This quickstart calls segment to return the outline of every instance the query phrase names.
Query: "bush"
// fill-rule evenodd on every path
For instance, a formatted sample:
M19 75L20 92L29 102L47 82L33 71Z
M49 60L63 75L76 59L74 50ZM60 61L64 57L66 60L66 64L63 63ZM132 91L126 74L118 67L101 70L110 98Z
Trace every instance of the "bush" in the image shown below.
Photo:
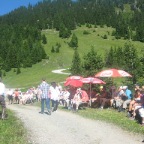
M91 33L87 31L85 30L84 29L83 34L86 35L90 34Z
M107 35L105 35L104 34L103 39L107 39Z

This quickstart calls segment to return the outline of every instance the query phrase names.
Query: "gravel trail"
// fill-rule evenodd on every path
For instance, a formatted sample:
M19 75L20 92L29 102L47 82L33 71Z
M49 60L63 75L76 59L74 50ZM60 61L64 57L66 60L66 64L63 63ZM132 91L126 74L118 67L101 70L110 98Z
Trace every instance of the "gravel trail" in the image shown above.
M53 112L51 116L46 114L39 114L40 109L41 108L30 105L19 105L13 104L15 105L7 105L7 108L12 110L16 113L17 117L21 119L24 124L25 128L28 130L29 138L29 143L34 144L141 144L144 137L132 134L131 134L117 127L110 124L108 124L104 122L91 120L83 118L71 112L67 112L60 110Z

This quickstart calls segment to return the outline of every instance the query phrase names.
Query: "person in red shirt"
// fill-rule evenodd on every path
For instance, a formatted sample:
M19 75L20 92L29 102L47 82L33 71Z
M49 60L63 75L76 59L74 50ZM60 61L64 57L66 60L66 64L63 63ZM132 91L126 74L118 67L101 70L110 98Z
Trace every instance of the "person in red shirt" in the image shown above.
M19 92L17 88L14 92L14 95L16 103L19 104Z

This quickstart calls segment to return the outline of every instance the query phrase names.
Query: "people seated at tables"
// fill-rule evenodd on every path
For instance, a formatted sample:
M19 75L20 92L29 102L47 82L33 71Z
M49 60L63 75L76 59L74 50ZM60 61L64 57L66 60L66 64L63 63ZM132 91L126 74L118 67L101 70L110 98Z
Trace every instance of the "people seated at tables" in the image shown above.
M99 90L95 91L91 98L92 98L91 101L92 104L91 107L97 107L95 108L100 107L100 98L102 98L102 96L101 96L103 92L103 86L101 86L100 85Z
M141 102L141 94L142 96L140 89L136 89L134 96L134 97L130 102L128 110L128 116L132 116L130 115L135 114L133 112L136 106L139 106Z
M110 107L116 108L116 99L120 98L118 96L118 89L114 86L112 86L111 89L112 97L110 101Z
M140 86L137 84L135 84L135 86L134 91L139 90L140 90Z
M127 85L124 90L125 94L125 95L122 96L122 100L124 101L122 105L122 109L120 110L125 111L128 106L130 103L132 99L132 93L130 89L129 89Z
M132 94L131 90L128 89L128 86L122 86L119 88L120 90L119 89L120 99L116 100L118 106L118 110L119 112L124 111L125 111L125 110L128 106L132 98Z
M144 87L143 85L142 89L140 89L136 91L138 96L139 94L140 96L140 100L138 99L133 106L132 111L132 116L129 118L132 120L134 120L137 114L138 111L140 115L142 118L142 122L144 119L143 120L144 111L143 113L144 109L143 111L144 105Z
M95 108L100 106L100 101L99 103L100 99L100 96L99 98L100 94L99 93L95 93L95 95L91 97L91 107Z
M106 105L106 104L110 106L110 104L111 96L112 96L109 90L108 92L106 89L106 87L103 87L101 91L100 90L100 94L99 98L100 96L99 100L100 104L100 109L103 109Z
M71 100L72 100L77 90L77 88L72 86L70 86L66 89L70 92L69 101L70 99L70 103L71 105Z
M81 89L82 88L78 88L72 100L71 101L72 106L73 110L74 110L78 111L80 104L87 103L89 102L89 99L88 95L86 91Z
M73 110L79 111L78 110L78 108L81 102L82 102L81 98L82 99L81 87L80 89L79 87L76 91L76 92L72 100L71 101L72 106Z
M81 101L84 103L88 103L89 101L89 97L87 93L84 89L81 89L81 97L82 95Z
M91 107L94 107L92 108L97 107L98 107L99 99L99 92L96 92L96 90L92 89L91 94ZM89 96L90 99L90 94L88 94Z
M64 106L63 96L64 90L65 89L61 89L59 95L59 104Z
M60 95L60 100L58 101L61 101L64 107L65 106L67 109L69 106L70 99L69 101L69 99L70 93L65 87L64 90L61 90Z
M124 95L124 91L122 86L120 86L120 88L119 86L116 94L111 101L111 106L112 104L115 108L119 109L121 106L123 102L122 97Z

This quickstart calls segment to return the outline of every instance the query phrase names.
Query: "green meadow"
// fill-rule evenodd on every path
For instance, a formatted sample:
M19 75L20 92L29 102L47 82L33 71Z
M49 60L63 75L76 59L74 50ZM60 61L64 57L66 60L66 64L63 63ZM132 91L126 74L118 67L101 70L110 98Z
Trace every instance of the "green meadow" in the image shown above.
M32 66L31 68L21 69L21 73L17 75L13 68L10 72L6 73L6 75L3 79L7 87L11 87L26 88L33 86L37 86L41 81L41 80L44 76L46 78L48 82L56 81L57 82L63 82L67 76L68 75L61 75L55 74L51 72L52 70L61 69L66 69L70 67L71 66L74 50L68 46L69 41L70 43L71 37L67 39L63 39L59 38L59 32L54 29L50 29L46 30L43 30L42 33L43 35L44 33L47 38L47 43L44 47L46 52L50 59L46 59L39 63ZM82 60L83 57L85 53L86 55L90 50L93 46L97 53L103 56L107 50L108 51L111 47L123 47L125 43L126 43L130 42L128 40L120 39L118 40L113 37L112 34L113 29L110 27L96 27L96 29L93 25L91 29L85 26L81 26L83 27L78 27L77 29L72 31L72 33L75 33L78 38L78 51ZM143 47L143 43L135 41L131 41L131 42L138 51L140 53ZM51 53L52 45L54 48L57 42L61 45L59 53ZM89 32L89 34L83 34L84 30L85 31ZM107 38L108 39L103 39L104 34L105 36L106 34Z

